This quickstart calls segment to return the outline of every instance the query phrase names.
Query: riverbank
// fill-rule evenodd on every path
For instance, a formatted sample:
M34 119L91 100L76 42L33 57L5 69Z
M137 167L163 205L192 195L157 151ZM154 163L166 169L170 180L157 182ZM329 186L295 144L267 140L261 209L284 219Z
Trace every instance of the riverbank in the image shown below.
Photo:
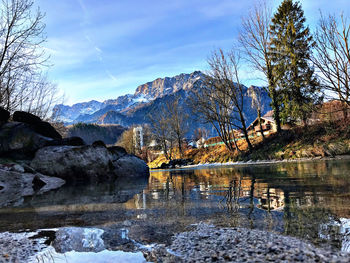
M190 148L185 151L182 158L192 160L194 164L234 164L242 162L261 162L261 160L267 160L263 162L294 161L330 158L334 158L339 156L350 155L350 121L344 121L342 122L330 122L304 127L297 127L288 131L284 131L280 134L271 134L263 140L261 136L253 138L251 142L253 146L253 150L249 153L245 140L240 140L237 144L241 151L230 152L224 145L219 145L201 148ZM162 164L170 162L161 154L158 158L149 163L149 167L154 168L161 167ZM180 158L178 154L172 159Z
M338 155L340 156L329 157L325 157L303 158L295 159L273 160L260 160L252 161L254 160L242 161L233 162L211 163L203 163L190 165L180 166L173 169L189 169L217 167L230 166L237 166L266 165L270 164L287 163L308 162L326 161L337 160L349 160L350 162L350 155ZM158 171L162 169L158 168L154 168L150 170L153 171Z

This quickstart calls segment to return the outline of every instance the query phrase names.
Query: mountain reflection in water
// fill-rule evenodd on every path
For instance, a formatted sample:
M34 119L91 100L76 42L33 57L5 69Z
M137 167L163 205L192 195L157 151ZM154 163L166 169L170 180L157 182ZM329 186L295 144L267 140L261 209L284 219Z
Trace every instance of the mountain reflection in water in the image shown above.
M174 233L185 230L188 225L202 221L208 222L221 226L240 226L268 230L306 239L323 246L331 246L336 249L350 252L350 182L349 178L350 160L336 160L332 161L323 161L247 166L233 166L160 171L152 171L148 180L126 180L89 186L67 186L43 195L26 198L18 207L0 209L0 231L15 231L29 229L31 230L69 226L92 226L117 227L127 223L131 237L143 243L162 242Z

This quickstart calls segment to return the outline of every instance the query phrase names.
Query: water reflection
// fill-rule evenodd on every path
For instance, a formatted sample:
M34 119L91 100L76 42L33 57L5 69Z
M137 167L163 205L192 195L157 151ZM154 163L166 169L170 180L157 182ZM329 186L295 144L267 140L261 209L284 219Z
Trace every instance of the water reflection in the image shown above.
M188 225L202 221L213 223L220 226L240 226L268 230L308 239L320 245L330 246L346 251L350 251L350 183L349 176L350 160L340 160L336 161L322 161L303 163L288 163L272 165L208 168L151 172L149 179L141 181L127 180L91 186L68 186L41 196L28 197L20 207L0 209L0 230L17 230L73 226L102 226L106 228L121 229L125 221L132 238L140 242L165 242L172 233L185 230Z
M148 191L152 191L152 196L157 193L157 200L163 193L164 199L169 200L169 192L172 199L183 201L177 204L182 205L187 203L184 199L190 198L192 202L205 199L206 206L211 203L212 208L216 205L222 209L218 213L226 212L226 216L216 218L216 223L224 225L241 226L271 230L311 240L316 243L330 245L349 252L350 240L349 226L339 223L345 220L350 220L350 184L348 172L350 168L349 161L335 161L331 162L318 162L281 164L269 166L237 167L200 169L188 171L168 171L152 172ZM157 206L154 198L149 204Z

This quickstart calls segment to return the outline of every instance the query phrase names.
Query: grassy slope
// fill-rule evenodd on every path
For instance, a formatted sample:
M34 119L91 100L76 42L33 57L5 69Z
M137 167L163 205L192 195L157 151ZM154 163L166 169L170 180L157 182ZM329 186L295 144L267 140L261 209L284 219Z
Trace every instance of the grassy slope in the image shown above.
M195 163L210 163L219 162L221 163L228 162L254 160L275 160L321 157L350 154L350 120L346 121L342 120L337 122L329 122L306 127L298 127L288 131L284 131L281 135L274 134L269 136L264 143L260 138L253 140L254 149L252 153L248 153L246 143L240 142L239 147L244 151L241 153L230 153L223 145L201 149L190 149L185 152L184 158L188 158L193 159ZM161 156L148 165L152 168L158 167L167 160Z

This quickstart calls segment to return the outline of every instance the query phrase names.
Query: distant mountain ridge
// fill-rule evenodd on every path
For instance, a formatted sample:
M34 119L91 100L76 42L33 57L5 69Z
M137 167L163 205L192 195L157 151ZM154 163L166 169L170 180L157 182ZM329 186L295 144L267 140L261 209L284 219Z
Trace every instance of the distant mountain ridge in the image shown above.
M134 94L129 94L121 96L115 99L111 99L100 102L93 100L88 102L78 103L71 106L60 104L55 106L54 111L58 112L60 121L62 121L66 124L71 124L79 122L99 122L100 117L109 111L113 111L127 113L127 111L146 103L148 103L158 98L175 93L180 90L190 90L195 82L204 78L205 75L200 71L196 71L190 74L182 74L172 77L159 78L151 82L148 82L142 85L138 86Z
M189 128L189 136L198 127L206 127L213 136L215 132L210 125L204 125L194 118L186 102L189 94L196 89L200 89L203 86L206 75L199 71L188 74L182 74L172 77L159 78L153 81L144 84L137 87L134 94L128 94L114 99L110 99L103 102L99 102L94 100L88 102L80 103L69 106L60 104L55 106L55 110L59 113L60 120L67 124L72 124L81 122L85 123L108 124L119 124L125 127L142 124L149 123L148 114L159 114L161 108L169 101L173 100L175 97L180 98L180 105L190 117L187 124ZM256 117L256 111L250 107L251 98L246 95L244 99L246 107L244 113L246 117L248 126ZM263 114L270 110L270 99L265 92L262 98L263 110ZM248 88L244 87L247 93Z

